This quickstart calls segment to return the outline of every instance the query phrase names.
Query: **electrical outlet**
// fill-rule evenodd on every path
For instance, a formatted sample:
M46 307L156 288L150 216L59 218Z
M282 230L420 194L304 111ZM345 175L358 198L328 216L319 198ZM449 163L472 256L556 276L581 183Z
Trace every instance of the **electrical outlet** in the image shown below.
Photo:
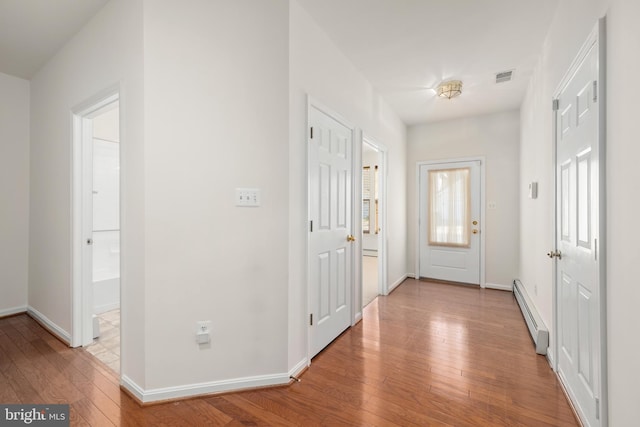
M211 339L211 321L196 321L196 342L199 344L208 344Z
M211 321L197 321L197 333L210 333L211 323Z

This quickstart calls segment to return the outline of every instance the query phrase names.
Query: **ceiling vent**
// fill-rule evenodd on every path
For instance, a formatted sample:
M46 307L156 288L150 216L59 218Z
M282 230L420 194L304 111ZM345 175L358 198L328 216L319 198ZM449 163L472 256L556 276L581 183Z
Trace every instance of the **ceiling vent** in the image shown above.
M511 71L507 71L496 73L496 83L502 83L507 82L512 80L513 76L513 70L509 70Z

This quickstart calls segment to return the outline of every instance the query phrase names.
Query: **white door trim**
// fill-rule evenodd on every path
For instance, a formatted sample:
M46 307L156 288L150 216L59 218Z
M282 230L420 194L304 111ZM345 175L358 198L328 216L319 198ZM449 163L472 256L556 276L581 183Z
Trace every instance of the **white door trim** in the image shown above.
M308 332L310 327L308 319L309 313L313 312L310 291L309 263L308 265L310 236L308 225L310 216L310 204L309 195L311 194L309 186L309 144L307 139L311 121L310 116L312 108L317 109L346 127L351 131L352 137L352 170L356 171L356 154L360 158L357 152L357 148L361 150L361 144L355 143L362 138L356 139L357 134L356 129L348 120L310 95L307 95L307 117L304 140L307 160L306 170L307 180L307 229L305 250L306 268L305 275L307 295L307 316L302 320L306 323ZM356 310L355 261L355 255L361 251L360 242L357 238L351 256L351 262L352 264L350 282L351 305L350 309L351 327L357 323L356 314L362 310ZM351 217L352 235L356 224L356 220L361 216L355 212L359 210L353 208L356 204L356 190L355 185L357 180L352 175L351 184ZM307 332L307 364L311 365L311 334Z
M553 94L553 100L558 99L564 89L571 80L594 45L598 50L598 85L597 89L598 103L598 135L599 171L598 175L599 197L597 248L598 262L597 260L600 315L600 363L598 367L600 380L599 398L601 407L600 416L600 427L608 427L608 393L607 358L608 350L607 341L606 278L606 173L606 69L606 18L602 16L594 27ZM553 300L553 348L552 367L558 374L559 346L559 314L557 272L557 264L553 263L553 281L554 285ZM557 210L559 209L557 201L557 173L556 169L557 157L557 134L556 130L558 123L557 112L553 110L553 160L554 205L553 234L554 250L557 250ZM562 382L562 377L558 376Z
M421 161L416 163L416 176L415 180L416 186L415 196L416 206L415 211L416 215L415 219L416 231L418 235L420 228L420 202L420 167L457 162L461 162L480 161L480 199L481 225L486 223L485 194L485 165L486 161L483 155L478 157L468 157L427 161ZM485 234L482 230L480 233L480 287L484 289L486 285L485 270ZM415 269L415 278L420 279L420 239L416 237L415 248L416 246Z
M92 314L93 310L92 286L83 286L91 273L86 266L91 265L89 260L86 242L87 237L84 228L88 219L87 214L83 201L83 193L86 189L83 180L88 153L83 148L83 143L91 134L91 116L104 107L120 99L120 87L116 86L105 90L83 102L71 110L72 149L71 154L72 173L71 178L71 220L72 282L72 324L71 347L77 347L89 344L93 338ZM122 159L122 149L120 153Z

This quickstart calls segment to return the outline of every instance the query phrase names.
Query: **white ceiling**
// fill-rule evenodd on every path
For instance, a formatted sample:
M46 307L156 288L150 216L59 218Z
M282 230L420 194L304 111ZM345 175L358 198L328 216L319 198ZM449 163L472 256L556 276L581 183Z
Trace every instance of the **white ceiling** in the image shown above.
M108 0L0 0L0 72L22 78L29 79L74 35L82 28L84 24L101 9Z
M326 32L336 45L377 89L407 125L481 114L518 108L554 12L559 0L297 0ZM29 79L109 0L0 0L0 72ZM462 96L452 100L437 99L434 89L442 80L459 79L464 83ZM495 73L515 69L513 81L498 85L494 83Z
M514 109L520 106L530 76L559 0L297 0L325 31L335 44L376 88L407 125ZM458 79L463 81L463 92L460 97L450 100L436 98L434 89L442 80ZM513 81L495 85L495 73L515 69Z

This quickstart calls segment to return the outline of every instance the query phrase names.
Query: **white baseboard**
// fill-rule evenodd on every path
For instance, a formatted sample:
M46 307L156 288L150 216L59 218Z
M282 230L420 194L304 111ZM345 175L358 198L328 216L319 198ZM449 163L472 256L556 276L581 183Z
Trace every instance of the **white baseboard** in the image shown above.
M496 284L487 282L484 287L490 289L503 290L512 292L513 290L513 286L512 284L508 285Z
M94 306L94 314L100 314L120 308L120 303L118 300L118 302L106 304L98 306Z
M309 362L307 358L304 358L299 362L291 369L289 371L289 377L296 377L305 369L309 366Z
M390 293L405 280L410 276L407 274L405 274L402 276L397 280L389 287L388 292Z
M131 393L143 403L147 403L168 400L185 398L211 394L280 385L285 385L289 383L291 374L288 372L286 373L238 378L226 380L192 384L177 386L144 390L126 375L122 375L121 380L123 386ZM306 366L306 360L305 360L296 365L291 372L294 372L299 366L302 362Z
M27 306L25 305L26 306L12 307L13 308L0 309L0 317L3 317L12 315L20 313L24 313L27 312Z
M407 273L406 275L406 279L407 278L415 279L416 277L416 275L412 273Z
M555 371L555 365L553 353L551 346L549 346L546 353L546 357L551 369Z
M121 375L121 385L135 397L141 402L144 402L144 395L145 391L126 375Z
M30 306L27 309L27 313L41 324L52 333L65 342L69 344L71 343L71 334L60 327L44 315L37 310Z
M363 312L361 309L354 317L354 318L352 326L356 324L362 320L363 318Z

